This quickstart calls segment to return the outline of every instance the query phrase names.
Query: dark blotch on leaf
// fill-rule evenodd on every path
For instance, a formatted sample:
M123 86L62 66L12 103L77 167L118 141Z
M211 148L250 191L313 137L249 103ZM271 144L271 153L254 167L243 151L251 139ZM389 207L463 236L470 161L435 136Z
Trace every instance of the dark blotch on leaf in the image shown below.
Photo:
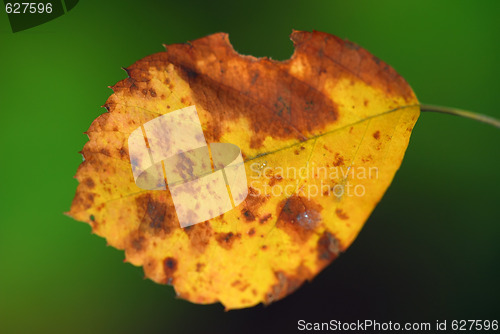
M275 276L277 280L277 283L271 287L270 291L266 294L264 300L265 304L269 304L273 302L283 298L298 289L308 277L308 273L300 267L296 274L294 275L287 274L281 271L275 272Z
M243 209L242 212L244 217L247 222L250 222L255 220L255 218L254 214L250 211L246 209Z
M336 209L335 214L336 212L336 214L340 219L345 220L349 219L349 216L341 209Z
M212 228L207 220L205 222L189 226L183 229L183 230L187 235L189 237L191 246L199 252L203 253L208 245L213 234Z
M131 241L131 245L134 250L139 251L143 250L145 241L146 241L144 237L140 236L139 237L133 238Z
M304 197L294 195L282 201L278 207L278 218L276 226L284 231L297 241L305 241L313 234L316 227L321 220L320 212L322 208L320 205Z
M84 181L88 188L91 189L95 187L95 183L94 183L93 179L90 178L86 178L85 181Z
M335 156L335 160L333 161L333 165L336 167L343 165L344 165L344 158L338 153L336 153Z
M269 213L270 214L267 214L261 217L259 220L260 223L263 224L273 216Z
M172 257L168 257L164 259L163 263L163 267L166 278L166 282L171 285L173 278L173 276L177 269L178 265L177 260Z
M235 240L241 238L241 234L239 233L233 234L235 233L230 232L228 233L217 233L216 235L216 239L219 245L224 248L229 250L232 246Z
M167 204L166 200L156 199L149 193L147 193L136 198L137 212L138 217L141 221L140 226L141 231L148 230L152 231L156 234L160 234L162 233L169 234L176 228L180 228L175 212L175 209L172 203Z
M317 245L318 259L322 261L327 261L325 262L329 263L337 258L341 251L339 242L334 235L327 231L325 231L321 236L319 240Z

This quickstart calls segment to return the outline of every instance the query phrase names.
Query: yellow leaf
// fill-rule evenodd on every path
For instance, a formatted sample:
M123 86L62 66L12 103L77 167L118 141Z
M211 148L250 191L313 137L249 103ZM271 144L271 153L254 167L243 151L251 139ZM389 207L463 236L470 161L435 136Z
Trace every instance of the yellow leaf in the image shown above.
M310 280L350 245L390 184L401 163L414 125L419 115L418 101L408 84L389 66L358 46L325 33L293 31L291 38L296 48L293 57L283 62L241 55L234 51L225 33L214 34L189 43L165 46L167 51L148 56L126 69L129 77L112 86L114 93L105 104L108 111L94 121L87 132L89 139L82 152L85 159L76 174L79 184L69 214L76 219L90 224L95 233L106 238L109 244L125 251L127 260L134 265L143 266L146 277L163 284L172 284L180 297L196 303L211 303L219 301L228 309L241 308L275 301L291 293L306 280ZM230 143L238 146L244 159L248 186L248 198L234 209L214 218L182 229L169 190L143 190L136 185L132 171L127 140L132 132L155 118L189 106L195 106L208 143Z

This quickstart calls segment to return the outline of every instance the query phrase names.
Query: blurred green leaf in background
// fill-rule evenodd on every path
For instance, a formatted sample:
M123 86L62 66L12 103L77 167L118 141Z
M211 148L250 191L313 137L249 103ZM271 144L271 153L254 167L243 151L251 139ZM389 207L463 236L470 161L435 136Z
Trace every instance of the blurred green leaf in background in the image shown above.
M500 132L491 126L452 116L424 113L416 124L404 162L388 191L349 250L309 284L287 298L270 306L226 312L220 305L195 305L176 299L172 288L143 279L142 269L123 263L124 253L105 246L105 240L90 234L90 227L62 215L69 207L77 185L73 177L82 157L77 153L88 139L82 134L104 109L100 107L111 93L107 87L127 76L121 68L162 49L162 44L180 43L220 31L227 32L236 50L242 53L284 60L294 51L288 36L293 29L324 31L351 40L390 64L410 83L421 102L464 108L499 118L498 97L500 86L499 1L216 1L106 1L87 0L59 18L28 30L12 33L5 11L0 12L0 108L3 126L0 132L0 333L195 333L294 332L298 321L360 320L427 321L462 319L500 319L500 277L500 213Z

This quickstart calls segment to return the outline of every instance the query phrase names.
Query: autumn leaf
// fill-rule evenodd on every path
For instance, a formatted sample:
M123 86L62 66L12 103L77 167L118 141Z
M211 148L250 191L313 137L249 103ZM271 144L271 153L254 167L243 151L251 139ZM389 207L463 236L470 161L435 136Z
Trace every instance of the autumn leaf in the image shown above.
M158 283L173 285L178 296L192 302L205 304L219 301L228 309L249 307L262 302L267 304L289 295L305 281L313 278L351 244L390 184L401 163L414 125L420 113L418 101L409 85L389 66L359 46L326 33L294 31L291 36L296 50L290 60L280 61L241 55L234 51L226 34L218 33L184 44L167 45L166 51L148 56L127 68L128 78L117 83L105 105L108 111L97 118L86 132L89 138L82 151L84 159L76 174L79 184L69 214L73 218L90 224L94 233L105 238L111 246L124 250L128 262L144 268L145 276ZM184 228L180 226L169 190L143 190L136 185L131 168L128 139L132 132L153 119L188 106L195 106L208 143L231 143L241 148L248 184L248 196L240 205L218 217Z

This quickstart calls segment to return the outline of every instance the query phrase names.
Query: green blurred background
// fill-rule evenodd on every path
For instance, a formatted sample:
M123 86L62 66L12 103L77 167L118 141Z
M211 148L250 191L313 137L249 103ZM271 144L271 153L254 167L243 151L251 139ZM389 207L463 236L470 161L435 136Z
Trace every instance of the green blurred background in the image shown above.
M163 50L162 44L184 42L218 31L228 32L235 49L242 53L284 60L292 54L291 30L321 30L354 41L394 67L409 82L422 102L461 107L499 117L498 100L500 90L499 1L221 1L81 1L71 12L45 24L22 32L12 33L5 12L0 13L0 106L2 125L0 141L0 333L191 333L294 332L300 318L308 321L355 320L428 321L462 319L500 319L500 213L500 130L469 120L438 114L423 114L416 125L404 162L389 190L350 249L312 281L287 298L269 306L226 312L220 304L203 306L176 299L172 288L143 279L142 269L123 263L124 253L107 246L105 240L90 234L90 227L61 214L69 209L77 184L73 177L82 157L77 153L88 139L82 133L104 109L100 107L112 92L107 87L126 77L120 66L127 66L145 56Z

